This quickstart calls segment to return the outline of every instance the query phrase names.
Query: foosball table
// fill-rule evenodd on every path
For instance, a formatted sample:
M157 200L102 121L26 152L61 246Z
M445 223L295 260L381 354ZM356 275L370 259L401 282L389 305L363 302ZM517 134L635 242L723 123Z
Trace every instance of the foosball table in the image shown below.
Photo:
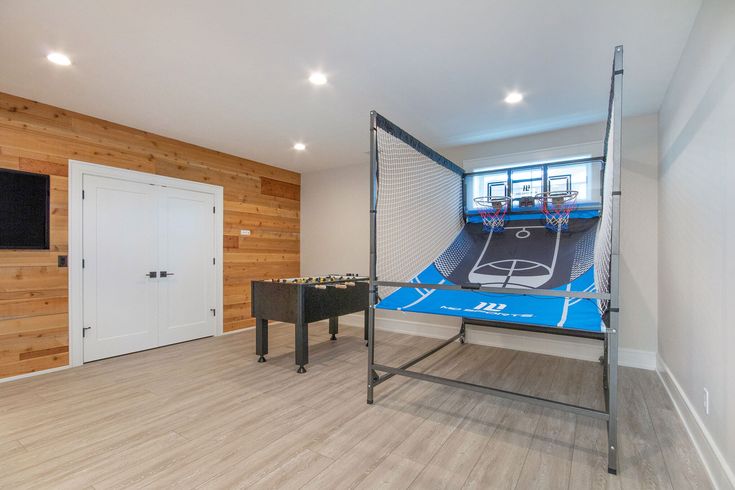
M365 315L364 336L367 341L367 325L369 298L367 278L351 274L312 277L306 277L252 281L251 290L252 316L256 317L256 353L259 357L257 362L265 362L268 351L268 321L272 320L295 324L295 363L298 367L297 373L306 373L305 365L309 363L308 332L308 324L328 318L331 340L335 340L338 333L338 316L364 311Z

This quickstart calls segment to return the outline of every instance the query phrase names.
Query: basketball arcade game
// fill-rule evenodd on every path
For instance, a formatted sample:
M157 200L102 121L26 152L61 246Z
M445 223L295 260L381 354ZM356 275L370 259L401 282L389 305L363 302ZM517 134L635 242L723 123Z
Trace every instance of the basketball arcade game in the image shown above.
M608 431L608 472L617 474L617 383L619 310L618 283L623 47L617 46L614 55L604 152L601 162L601 201L598 206L575 208L579 191L572 189L552 189L544 170L544 189L530 196L523 196L515 204L505 190L495 195L490 184L485 195L466 195L467 173L376 112L371 113L370 307L368 311L368 364L367 401L372 404L374 388L396 374L606 420ZM604 342L603 373L606 407L604 411L413 371L409 368L457 340L464 343L466 323L599 339ZM431 350L397 367L375 363L375 308L462 317L462 326L457 334ZM537 213L512 212L515 207L529 207Z

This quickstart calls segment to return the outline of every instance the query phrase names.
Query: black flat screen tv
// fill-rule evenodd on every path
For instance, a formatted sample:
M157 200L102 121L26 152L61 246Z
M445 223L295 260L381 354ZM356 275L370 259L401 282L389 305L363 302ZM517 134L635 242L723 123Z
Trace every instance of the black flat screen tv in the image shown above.
M0 169L0 249L49 249L49 198L50 180L48 175L30 173L4 169Z

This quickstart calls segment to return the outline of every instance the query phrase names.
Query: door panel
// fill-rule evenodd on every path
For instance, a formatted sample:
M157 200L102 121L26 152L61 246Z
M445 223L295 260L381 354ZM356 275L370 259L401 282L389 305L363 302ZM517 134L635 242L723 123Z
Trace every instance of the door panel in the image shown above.
M158 345L157 312L157 280L146 277L147 272L157 270L157 194L154 186L102 177L84 176L83 227L83 244L85 267L83 272L84 294L84 327L86 328L84 342L84 362L155 347Z
M170 188L161 188L159 214L159 263L161 271L166 271L167 276L159 279L159 335L161 345L215 335L215 323L212 311L215 301L214 230L213 195L193 191Z

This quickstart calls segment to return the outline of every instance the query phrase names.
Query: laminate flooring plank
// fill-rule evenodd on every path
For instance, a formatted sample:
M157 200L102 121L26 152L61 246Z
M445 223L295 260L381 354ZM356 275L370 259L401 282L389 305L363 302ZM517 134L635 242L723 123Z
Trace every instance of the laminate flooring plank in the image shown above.
M522 402L513 402L504 415L499 427L494 431L488 443L466 481L464 487L469 488L515 488L535 434L536 428L543 412L543 408ZM553 393L551 386L563 360L547 356L536 355L530 359L531 366L525 383L519 391L535 396L550 397Z
M657 374L653 371L629 370L630 376L641 388L641 392L645 393L645 400L663 457L674 488L687 488L708 489L713 487L704 469L694 446L687 433L686 429L679 418L674 406Z
M337 341L330 341L326 322L310 325L311 356L307 374L295 373L292 324L272 324L268 363L256 363L253 330L194 341L90 363L82 366L0 385L0 488L24 489L109 488L346 488L511 488L568 487L576 489L711 488L709 480L680 419L656 373L627 368L620 370L620 476L607 475L607 440L604 422L440 385L396 376L375 388L375 404L366 405L366 352L361 328L341 326ZM455 342L414 366L412 370L603 408L599 364ZM397 367L442 341L377 330L376 360Z
M665 489L672 488L672 484L655 431L645 400L647 395L635 381L636 370L629 368L620 368L619 395L619 463L620 471L618 476L622 487L627 489L652 488L660 488Z
M573 450L576 422L576 416L568 412L545 408L535 431L532 443L523 465L517 488L555 489L568 487ZM566 403L579 404L583 371L589 364L582 361L564 360L551 384L552 389L550 398Z
M608 474L607 441L607 425L605 421L588 417L578 416L577 418L572 459L571 464L569 488L575 490L621 490L620 477ZM583 371L583 376L581 382L582 389L579 401L581 405L600 410L605 410L604 391L602 387L602 365L595 363L586 363L590 366ZM621 468L621 472L626 470Z
M451 434L418 476L411 484L411 488L418 489L430 488L435 489L445 489L460 488L467 479L470 473L479 460L492 435L499 426L503 416L511 404L511 401L488 395L474 394L478 399L476 404ZM526 355L509 350L493 349L487 356L497 362L488 362L478 371L479 376L472 381L501 389L517 391L523 383L528 373L529 363Z

